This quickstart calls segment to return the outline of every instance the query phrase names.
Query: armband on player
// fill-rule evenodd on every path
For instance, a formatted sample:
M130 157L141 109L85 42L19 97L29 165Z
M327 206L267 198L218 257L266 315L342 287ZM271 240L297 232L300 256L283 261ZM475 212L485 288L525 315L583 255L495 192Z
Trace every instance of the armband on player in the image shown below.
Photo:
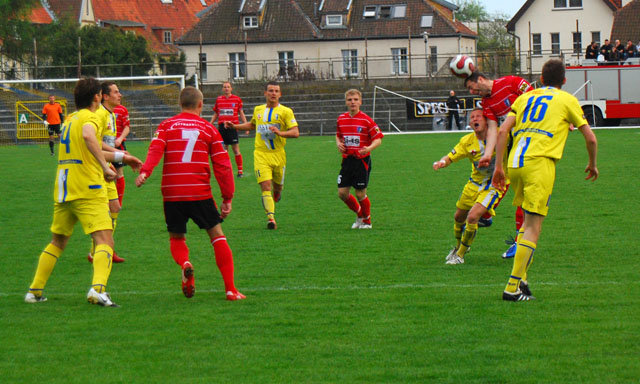
M119 151L115 151L117 152L114 152L114 162L119 163L123 161L124 157L124 152Z

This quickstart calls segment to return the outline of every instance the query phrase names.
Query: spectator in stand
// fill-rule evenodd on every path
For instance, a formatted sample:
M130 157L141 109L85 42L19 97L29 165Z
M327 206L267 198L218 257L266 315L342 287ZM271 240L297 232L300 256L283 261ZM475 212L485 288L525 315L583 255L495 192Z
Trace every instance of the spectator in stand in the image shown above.
M585 59L589 59L596 60L598 55L599 48L597 43L593 41L591 43L586 49Z
M451 90L450 95L446 102L448 109L448 113L447 130L452 130L453 126L453 122L455 119L456 126L458 130L464 129L461 122L459 114L459 110L462 106L461 101L456 97L455 91Z
M610 61L621 61L625 60L625 48L620 41L620 40L616 39L612 49L612 52L610 56Z
M613 48L608 39L605 39L604 43L601 47L600 49L600 53L604 56L605 61L609 61L612 49Z
M632 40L628 40L627 45L625 49L627 57L627 58L631 58L638 57L638 51L636 47L633 43Z

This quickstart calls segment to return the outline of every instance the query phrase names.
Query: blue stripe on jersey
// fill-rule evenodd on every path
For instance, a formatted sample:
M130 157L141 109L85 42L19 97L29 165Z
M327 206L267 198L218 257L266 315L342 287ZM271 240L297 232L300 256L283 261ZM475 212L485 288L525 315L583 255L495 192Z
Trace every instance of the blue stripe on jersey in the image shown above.
M524 157L530 143L531 139L532 138L529 137L525 138L525 144L521 152L519 159L519 167L523 167L524 163Z
M61 160L60 159L59 164L83 164L82 160L78 159L68 159L66 160Z
M547 136L551 138L553 138L554 135L551 132L539 129L533 128L524 128L518 131L514 134L512 135L515 137L521 133L529 132L541 134Z
M275 149L275 147L273 139L270 139L269 141L271 148L271 149Z
M268 121L270 121L272 117L273 109L274 108L269 108L268 119Z
M489 207L493 207L494 204L498 198L499 194L496 192L488 205L488 209Z
M98 189L102 188L102 185L89 185L89 187L88 185L89 189Z

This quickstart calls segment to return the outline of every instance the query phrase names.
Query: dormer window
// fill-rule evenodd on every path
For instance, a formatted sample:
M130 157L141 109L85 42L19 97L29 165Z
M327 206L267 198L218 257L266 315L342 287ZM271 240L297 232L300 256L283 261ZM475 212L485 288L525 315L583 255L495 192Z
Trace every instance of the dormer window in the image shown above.
M421 28L431 28L433 24L433 15L422 15L421 18Z
M556 9L577 8L582 8L582 0L554 0L554 8Z
M327 15L326 18L326 25L329 26L342 26L343 24L343 20L342 15Z
M167 44L172 44L172 32L170 31L164 31L163 35L164 39L164 43Z
M398 18L402 18L406 17L406 4L398 4L396 5L375 5L365 6L363 16L363 18L368 19L383 19Z
M243 19L243 25L244 29L258 28L258 17L256 16L244 16Z

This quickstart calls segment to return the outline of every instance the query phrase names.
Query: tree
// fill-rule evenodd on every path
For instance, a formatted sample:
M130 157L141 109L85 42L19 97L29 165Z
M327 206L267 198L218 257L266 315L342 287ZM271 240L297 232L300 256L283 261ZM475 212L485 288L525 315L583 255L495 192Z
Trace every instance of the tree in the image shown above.
M34 34L34 26L27 20L31 10L38 2L37 0L0 0L0 20L3 20L0 24L0 48L1 54L13 60L21 61L26 53L30 53L33 48L32 38Z
M490 17L484 5L479 2L479 0L456 0L456 5L460 8L455 14L457 19L461 21L469 22L473 21L477 22L486 21L490 20Z
M78 59L78 37L81 41L82 74L105 77L113 76L146 75L153 65L153 59L147 48L147 41L142 37L113 28L102 28L95 26L86 26L79 28L74 22L66 20L60 23L52 24L40 39L44 42L43 46L46 51L42 53L47 57L49 66L43 75L47 77L69 76L69 69L63 69L64 66L76 66Z
M159 57L158 60L159 65L164 75L182 75L186 74L186 56L184 52L180 52L180 55L172 55L166 58L162 56Z

